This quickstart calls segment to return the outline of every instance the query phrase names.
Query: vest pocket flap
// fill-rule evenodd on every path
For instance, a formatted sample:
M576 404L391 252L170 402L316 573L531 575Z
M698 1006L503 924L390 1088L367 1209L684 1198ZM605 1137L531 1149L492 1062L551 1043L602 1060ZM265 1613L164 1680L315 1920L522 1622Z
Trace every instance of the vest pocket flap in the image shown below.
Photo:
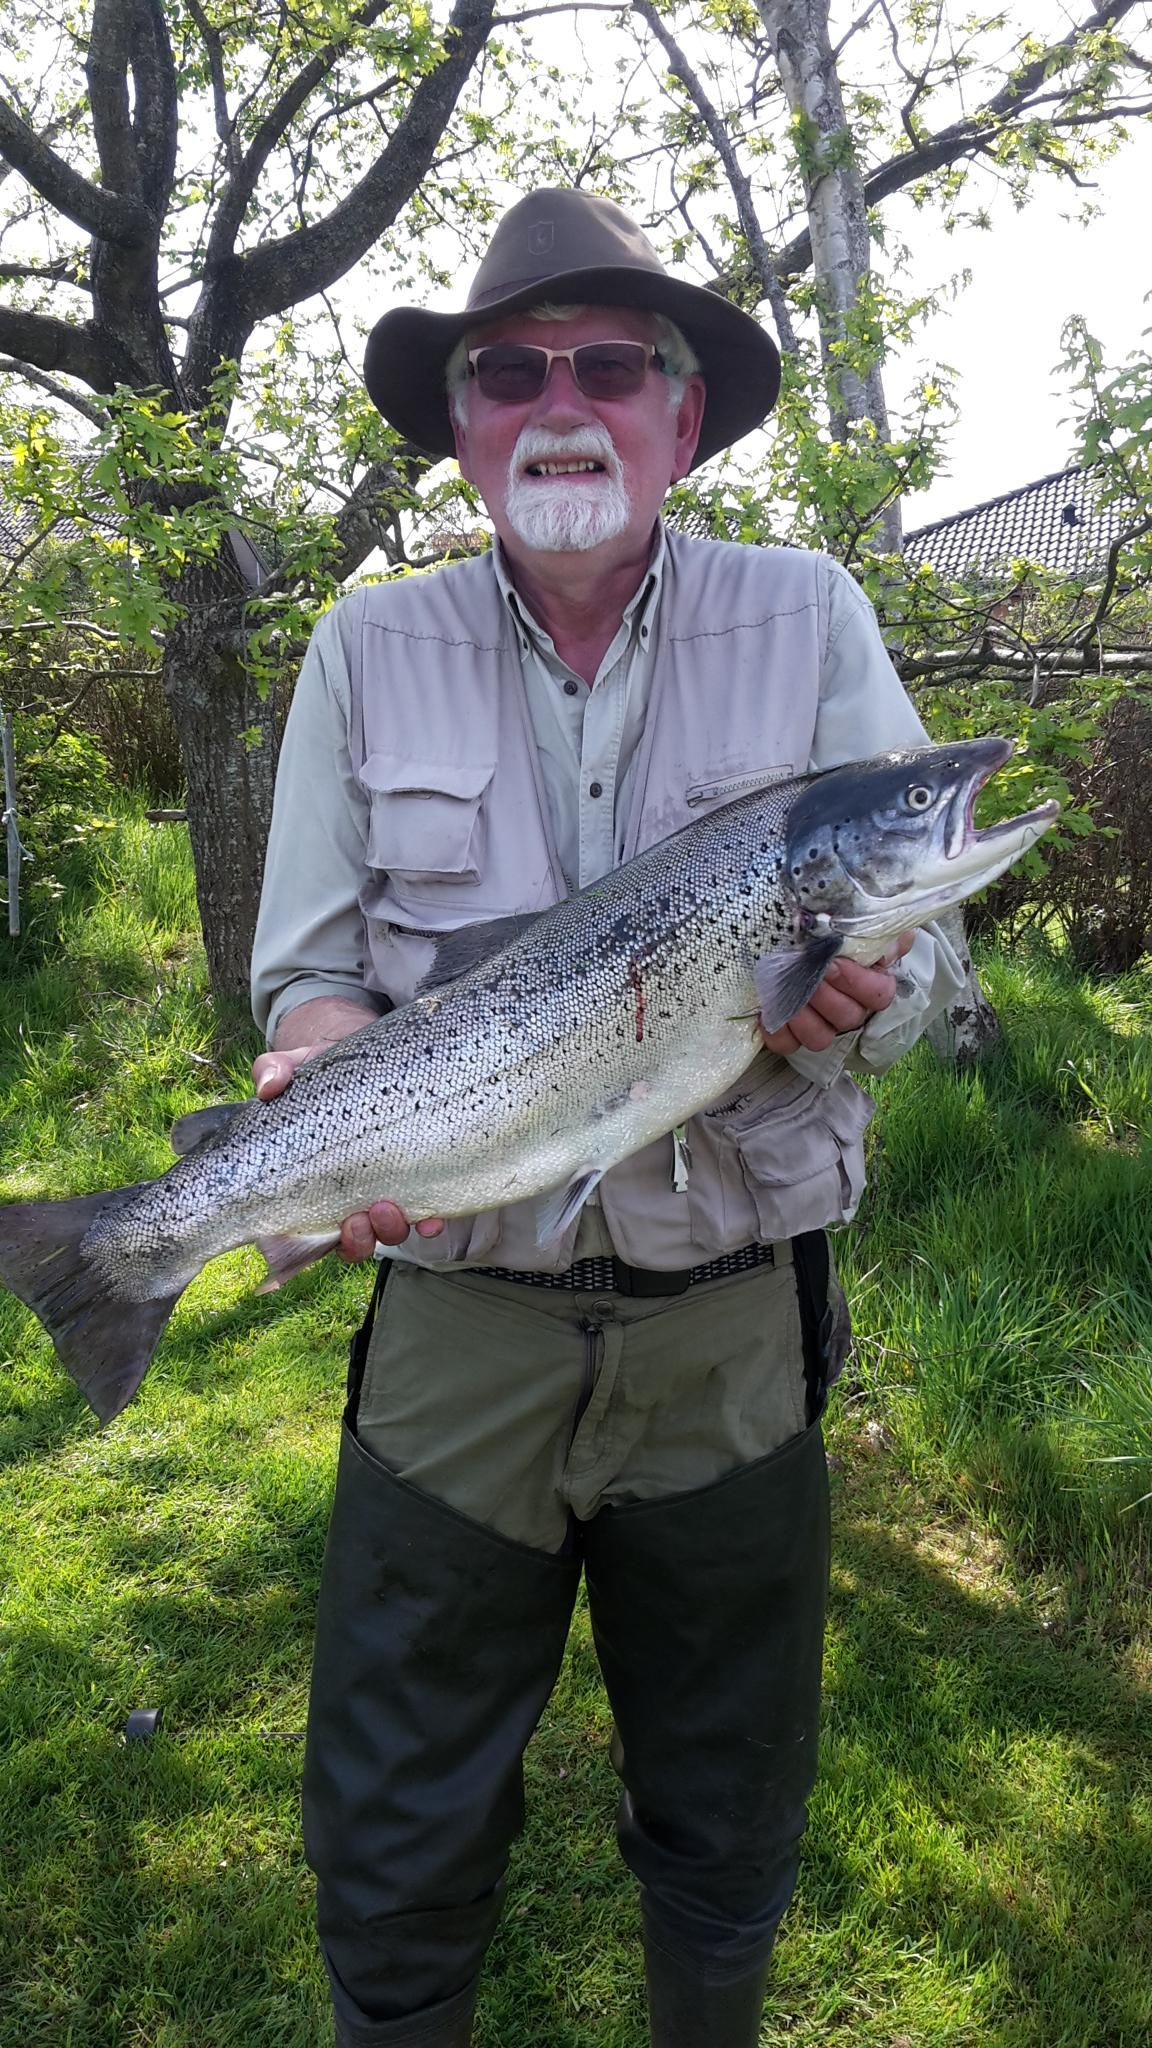
M825 1091L814 1088L798 1110L785 1116L771 1116L729 1134L738 1152L744 1180L755 1205L762 1236L788 1236L852 1217L863 1191L864 1180L859 1139L875 1105L850 1081L843 1077Z
M493 776L495 763L430 764L377 752L367 757L359 773L370 800L367 858L370 867L400 875L478 880L475 842L481 799Z
M761 1122L730 1131L749 1184L790 1186L822 1173L838 1162L841 1146L821 1112L823 1106L813 1100L802 1113L785 1117L768 1116Z

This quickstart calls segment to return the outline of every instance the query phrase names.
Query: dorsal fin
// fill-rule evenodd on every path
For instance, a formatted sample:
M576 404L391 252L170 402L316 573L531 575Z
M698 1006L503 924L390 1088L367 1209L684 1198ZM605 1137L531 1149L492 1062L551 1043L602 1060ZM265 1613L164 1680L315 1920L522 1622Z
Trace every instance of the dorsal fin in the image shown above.
M419 986L418 993L425 993L454 981L472 968L504 949L534 924L543 913L536 911L467 925L437 941L437 950L433 964Z
M249 1105L243 1102L233 1102L207 1107L187 1114L176 1120L171 1129L170 1140L173 1150L181 1156L186 1156L207 1139L215 1135Z

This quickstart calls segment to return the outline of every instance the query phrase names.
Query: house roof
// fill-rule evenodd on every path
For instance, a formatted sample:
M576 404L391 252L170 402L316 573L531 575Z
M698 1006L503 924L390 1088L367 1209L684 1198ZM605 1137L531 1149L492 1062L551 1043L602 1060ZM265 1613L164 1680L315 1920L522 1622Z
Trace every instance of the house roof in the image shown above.
M1000 567L1019 557L1053 570L1088 577L1102 570L1111 546L1131 513L1125 502L1098 503L1102 486L1111 474L1104 464L1068 468L906 534L903 555L914 568L926 563L947 578Z
M0 500L0 560L11 560L42 532L42 522L34 510ZM92 524L109 533L116 533L116 521L110 516L81 524L69 518L61 518L51 529L51 539L58 542L69 542L89 537Z
M42 528L37 508L22 506L17 499L5 498L0 486L0 561L11 561L40 536ZM256 589L269 575L270 567L262 552L237 526L229 529L227 535L241 578L249 589ZM56 543L66 543L90 538L93 529L108 536L115 536L120 527L114 511L107 514L94 513L89 521L81 523L67 517L60 517L44 537ZM4 458L0 456L0 472Z

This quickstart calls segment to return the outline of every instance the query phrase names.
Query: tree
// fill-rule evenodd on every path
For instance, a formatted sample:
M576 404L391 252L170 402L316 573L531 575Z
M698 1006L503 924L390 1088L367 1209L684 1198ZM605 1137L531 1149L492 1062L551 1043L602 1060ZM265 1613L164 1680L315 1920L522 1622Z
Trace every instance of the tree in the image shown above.
M275 768L276 695L258 688L248 657L246 604L266 579L266 564L245 540L239 477L224 443L245 352L258 326L325 292L373 247L441 162L460 94L491 32L493 0L456 0L441 33L420 4L259 6L241 18L207 0L93 0L83 38L68 10L46 27L42 10L16 5L2 30L10 63L24 62L23 84L0 102L0 156L21 185L9 222L28 258L0 264L11 298L0 310L0 347L33 387L73 407L106 435L95 481L160 549L157 625L163 628L162 682L180 734L202 916L213 988L223 996L244 990ZM390 513L404 492L403 451L388 461L380 451L334 518L339 567L349 574L375 545L384 498ZM60 444L42 418L39 447L62 468ZM35 434L18 442L26 473L35 468ZM176 291L191 296L187 314L170 311ZM322 165L318 139L339 136ZM204 104L210 105L214 143L204 131Z
M1035 171L1046 168L1080 186L1095 154L1117 144L1124 119L1149 114L1150 57L1124 40L1120 24L1131 15L1147 27L1147 12L1124 0L1089 11L1049 42L1032 31L1020 38L998 78L988 55L1005 17L966 18L956 38L943 0L897 9L886 0L871 0L833 45L829 0L724 0L722 15L746 64L724 70L707 47L696 64L672 24L683 21L686 37L699 38L698 15L634 0L634 9L668 62L667 82L676 110L666 121L676 208L726 286L771 302L786 355L781 434L765 471L766 523L742 496L742 532L767 523L784 537L824 544L860 568L888 626L893 651L915 662L900 563L900 496L907 483L926 480L936 453L942 385L921 387L922 416L892 436L881 366L916 314L872 268L871 229L886 239L876 209L898 192L912 192L919 207L934 201L953 218L976 165L993 166L1022 204ZM935 1043L949 1058L974 1059L998 1036L998 1023L971 968L961 915L954 912L946 924L968 970L965 987L935 1031ZM872 25L888 40L890 96L851 77L849 47ZM722 267L689 208L697 201L731 253ZM771 195L756 170L767 161L778 167ZM1116 587L1110 577L1096 613L1097 628ZM722 103L704 79L732 79ZM763 115L776 100L776 135L765 134ZM802 321L814 312L819 363ZM917 594L921 626L932 606L923 586ZM952 117L932 126L942 104Z
M894 544L902 491L929 476L947 417L946 381L925 379L911 417L891 424L882 381L884 359L910 335L919 307L900 296L900 247L883 211L899 193L948 222L972 203L980 175L1006 182L1018 204L1042 172L1083 185L1095 157L1152 107L1138 0L1088 7L1048 37L995 13L953 22L943 0L872 0L837 34L824 0L571 0L494 15L495 0L455 0L437 27L419 0L308 0L302 11L265 0L239 25L218 0L91 0L83 21L11 0L1 33L17 83L0 102L0 170L12 199L0 228L0 366L19 376L24 395L0 420L17 458L8 486L41 508L41 532L116 509L121 542L92 556L86 624L161 647L164 686L180 731L210 970L219 994L244 984L272 781L280 696L309 616L378 546L400 568L467 544L476 505L446 469L430 477L370 411L344 333L340 282L355 265L412 295L455 276L485 238L491 217L530 183L583 183L630 204L677 263L775 321L787 365L775 431L757 468L730 464L681 494L681 511L720 532L831 547L882 601L897 656L913 646ZM28 630L65 611L60 585L8 577L8 629ZM90 441L77 455L59 425L62 404L81 414ZM584 22L595 30L591 68L582 59Z

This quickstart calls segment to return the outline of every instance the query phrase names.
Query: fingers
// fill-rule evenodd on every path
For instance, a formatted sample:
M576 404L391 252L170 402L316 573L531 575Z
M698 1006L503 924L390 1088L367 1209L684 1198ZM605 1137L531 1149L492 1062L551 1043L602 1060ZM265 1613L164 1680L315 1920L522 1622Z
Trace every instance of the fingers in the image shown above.
M771 1032L760 1031L762 1040L767 1050L780 1055L786 1055L797 1050L800 1043L787 1024Z
M408 1237L411 1226L407 1217L398 1205L385 1201L380 1201L346 1219L341 1229L340 1256L353 1263L373 1256L377 1242L397 1246ZM428 1237L440 1234L444 1227L442 1219L423 1219L414 1226L419 1236Z
M261 1054L254 1061L252 1069L256 1095L263 1100L269 1100L279 1095L286 1088L302 1058L306 1056L306 1049L294 1051L280 1051Z
M346 1219L342 1225L339 1252L341 1257L352 1264L373 1256L376 1247L377 1237L368 1212L359 1212ZM401 1238L380 1240L386 1242L400 1242Z
M328 1040L295 1048L279 1050L258 1055L252 1069L256 1095L263 1100L270 1100L284 1091L299 1065L326 1047Z
M862 998L867 992L858 987L854 978L849 978L847 988L831 969L810 1000L810 1008L839 1034L861 1029L867 1019L870 1007ZM868 969L869 979L880 980L879 976L874 977Z
M802 1049L820 1052L828 1049L836 1037L863 1028L870 1015L886 1010L896 995L896 980L886 969L885 962L895 963L908 952L917 934L907 931L891 944L882 961L870 967L843 957L834 961L811 999L785 1025L770 1033L761 1033L766 1049L783 1056Z
M812 1000L834 995L839 1003L847 1002L855 1014L852 1022L840 1028L859 1029L870 1014L886 1009L893 1000L896 990L895 979L882 965L866 966L854 961L841 959L833 962L823 983Z
M787 1025L769 1034L762 1034L765 1045L773 1052L786 1053L800 1049L815 1051L826 1051L838 1034L836 1027L817 1012L813 1004L805 1006L790 1019Z

